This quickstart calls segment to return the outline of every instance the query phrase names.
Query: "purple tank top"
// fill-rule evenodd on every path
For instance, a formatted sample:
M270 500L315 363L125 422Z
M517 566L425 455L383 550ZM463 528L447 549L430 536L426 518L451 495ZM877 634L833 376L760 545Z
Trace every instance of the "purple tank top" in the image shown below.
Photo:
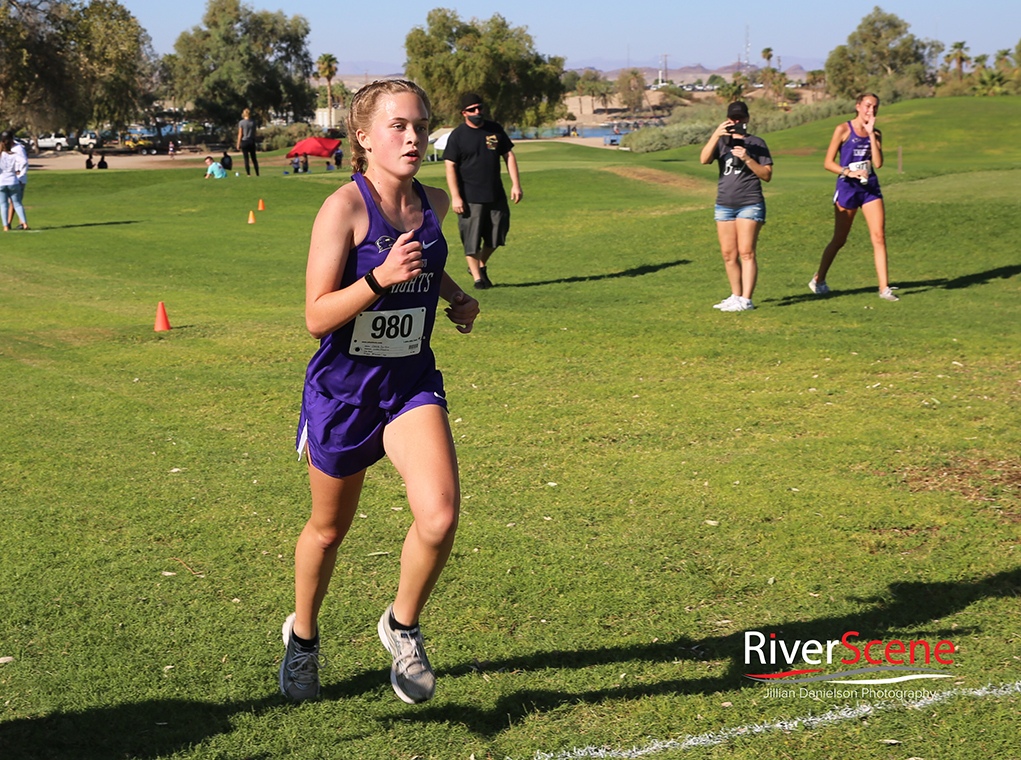
M840 149L840 166L847 166L852 163L864 161L871 161L872 158L870 137L866 136L862 137L856 134L851 122L847 121L850 132L848 139L843 142Z
M426 376L435 371L435 360L429 344L447 255L447 247L438 219L429 204L423 186L415 179L414 184L423 206L423 222L413 238L423 243L424 270L414 280L396 285L358 317L321 339L320 347L311 360L306 375L306 387L324 396L357 406L390 409L401 405ZM369 215L369 228L365 239L349 253L340 286L347 287L384 262L391 247L400 233L380 213L361 173L355 173L353 179L360 191Z
M848 137L842 144L840 150L840 165L845 167L862 161L872 161L871 141L867 134L863 137L856 134L851 121L847 122L850 132ZM838 196L841 191L841 186L852 186L857 190L866 188L874 194L879 193L879 180L874 168L870 166L870 174L867 182L863 183L857 179L838 176L837 181L837 188Z

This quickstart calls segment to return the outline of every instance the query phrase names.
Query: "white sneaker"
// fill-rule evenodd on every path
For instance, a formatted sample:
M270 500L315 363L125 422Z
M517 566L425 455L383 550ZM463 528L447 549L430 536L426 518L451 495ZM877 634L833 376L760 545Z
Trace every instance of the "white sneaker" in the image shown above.
M808 284L809 289L814 293L818 295L823 295L829 293L830 289L825 281L820 282L819 283L814 275Z
M720 307L721 312L735 312L751 310L755 308L752 302L752 300L737 296L734 300L727 304Z
M892 291L899 288L893 287L888 287L879 293L879 297L884 300L894 302L899 301L898 297L894 295Z
M725 306L732 303L735 299L739 299L740 297L732 293L730 296L718 303L713 305L713 308L717 309L721 309Z

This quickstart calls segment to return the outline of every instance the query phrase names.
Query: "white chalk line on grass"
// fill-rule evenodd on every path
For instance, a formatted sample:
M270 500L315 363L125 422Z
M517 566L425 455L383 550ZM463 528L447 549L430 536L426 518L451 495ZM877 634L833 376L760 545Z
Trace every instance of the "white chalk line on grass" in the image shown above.
M944 702L957 697L999 697L1021 693L1021 680L1013 683L970 689L955 689L939 692L914 700L895 700L835 708L818 716L811 715L722 729L718 731L688 736L682 739L653 741L642 747L633 747L629 749L613 749L593 747L577 748L556 753L535 752L534 760L548 760L629 759L642 758L671 750L716 746L737 738L777 731L792 731L799 727L814 728L863 717L887 710L902 708L922 708Z

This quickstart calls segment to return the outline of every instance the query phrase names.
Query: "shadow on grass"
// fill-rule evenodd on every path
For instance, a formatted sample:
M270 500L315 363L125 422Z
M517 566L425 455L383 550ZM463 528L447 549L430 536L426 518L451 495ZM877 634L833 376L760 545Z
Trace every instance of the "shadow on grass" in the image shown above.
M496 285L500 288L521 288L548 285L587 282L628 277L637 277L655 273L676 266L690 264L691 260L681 260L652 265L645 265L618 272L598 275L584 276L574 276L552 280Z
M616 663L694 661L706 661L708 675L698 678L681 678L648 684L632 684L575 692L534 689L518 691L501 698L492 709L481 709L475 704L437 705L399 716L401 721L416 720L441 724L449 722L463 724L477 735L490 738L530 716L578 704L597 704L610 700L633 700L660 695L711 694L763 686L744 677L745 672L756 674L776 672L788 666L783 661L776 666L744 665L744 631L694 640L685 637L639 645L551 652L487 663L486 670L576 669ZM986 598L1021 595L1021 568L969 582L898 582L890 585L882 598L855 600L872 607L859 613L758 626L753 630L775 634L788 642L839 639L846 631L860 631L861 638L887 640L909 634L934 643L945 638L954 641L980 631L936 625L942 619ZM962 669L960 674L981 681L985 675ZM850 667L835 662L839 669Z
M577 704L595 704L610 700L631 700L660 695L710 694L763 686L744 677L745 672L770 673L785 666L746 666L743 661L744 630L696 640L683 637L646 644L543 652L486 663L486 671L561 669L580 669L616 663L694 661L707 663L706 676L571 692L539 689L519 690L503 697L490 709L480 708L476 702L465 704L449 702L403 710L392 718L380 718L381 723L418 721L423 723L463 725L479 737L490 738L535 714ZM178 699L154 700L0 723L0 756L7 760L63 760L70 757L86 760L128 757L142 760L181 752L218 735L232 733L237 714L259 715L285 707L284 699L275 693L261 699L224 703L209 703ZM855 600L871 607L859 613L755 627L765 633L775 633L786 641L839 639L846 631L860 631L862 638L889 640L895 633L931 641L961 638L981 631L941 626L940 620L984 599L1021 595L1021 568L968 582L896 582L879 598ZM323 688L323 698L328 704L388 688L386 669L375 669ZM441 679L477 677L468 666L439 672ZM960 675L982 680L984 674L969 672L965 666ZM246 755L257 760L269 755Z
M124 221L114 221L76 224L47 226L41 229L52 230L83 228L99 226L111 226L126 225L142 223L144 220L128 220Z
M900 282L896 285L902 290L912 289L917 293L936 288L952 290L987 284L996 279L1009 279L1021 274L1021 265L1011 265L954 278L945 278ZM808 292L777 299L765 299L761 303L772 303L778 306L788 306L802 303L806 301L823 301L848 296L877 293L876 287L867 287L833 291L823 297Z

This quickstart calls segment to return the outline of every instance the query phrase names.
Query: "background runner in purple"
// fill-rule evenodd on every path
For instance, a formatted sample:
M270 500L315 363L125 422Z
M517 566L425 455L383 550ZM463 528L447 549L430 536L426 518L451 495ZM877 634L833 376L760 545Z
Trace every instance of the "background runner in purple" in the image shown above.
M825 278L838 252L845 244L856 214L860 207L866 219L872 244L880 298L889 301L899 300L893 293L888 280L888 259L885 235L885 207L875 170L883 166L882 138L880 130L876 129L876 118L879 108L879 98L870 92L858 96L855 118L836 127L827 150L824 165L827 170L839 175L834 200L834 232L831 240L824 250L817 272L809 283L809 290L820 295L831 292Z

